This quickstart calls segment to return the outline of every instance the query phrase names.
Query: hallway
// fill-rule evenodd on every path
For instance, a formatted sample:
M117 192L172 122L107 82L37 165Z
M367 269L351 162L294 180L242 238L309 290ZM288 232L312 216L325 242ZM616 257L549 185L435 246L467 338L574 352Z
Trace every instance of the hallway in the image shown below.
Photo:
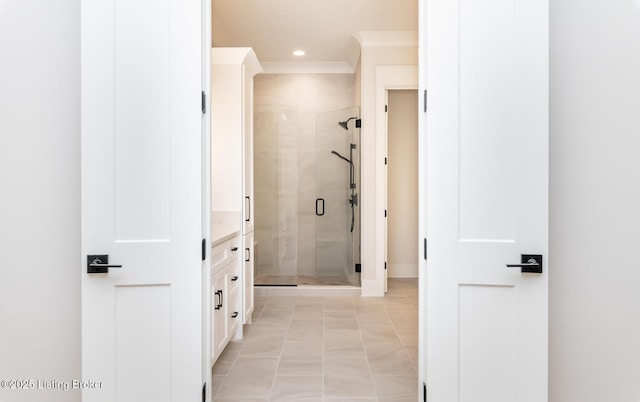
M244 339L239 342L231 342L212 369L214 402L274 402L278 401L339 402L416 402L418 393L417 377L418 351L418 292L416 279L390 279L386 296L382 298L334 297L257 297L252 325L246 325Z

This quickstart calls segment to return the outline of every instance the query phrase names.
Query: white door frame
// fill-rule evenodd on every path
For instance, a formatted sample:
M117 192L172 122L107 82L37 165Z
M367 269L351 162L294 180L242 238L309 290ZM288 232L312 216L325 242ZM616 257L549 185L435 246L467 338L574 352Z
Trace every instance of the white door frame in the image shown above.
M419 101L418 124L418 237L418 249L419 253L418 260L418 353L418 395L426 399L426 351L426 315L419 313L426 311L427 280L427 247L426 224L427 209L426 184L427 161L426 136L427 84L426 33L426 16L427 0L418 0L418 91Z
M376 174L376 188L380 189L376 194L376 205L380 205L382 211L387 210L387 165L384 164L384 160L388 155L388 113L384 110L387 103L389 90L418 90L418 66L404 66L376 66L376 166L380 167ZM376 226L381 228L382 243L381 248L383 255L382 265L375 268L383 271L375 277L384 278L383 291L387 292L387 272L384 268L384 264L387 260L387 220L383 212L377 215L377 222Z
M202 370L202 382L205 388L205 402L212 402L212 383L210 359L213 335L211 331L211 309L212 305L211 298L211 224L211 204L212 200L211 193L212 166L211 153L211 65L212 29L212 0L202 0L202 48L202 90L204 94L204 108L202 116L202 159L203 163L202 184L202 232L204 257L202 271L202 293L203 297L202 320L202 339L203 343Z

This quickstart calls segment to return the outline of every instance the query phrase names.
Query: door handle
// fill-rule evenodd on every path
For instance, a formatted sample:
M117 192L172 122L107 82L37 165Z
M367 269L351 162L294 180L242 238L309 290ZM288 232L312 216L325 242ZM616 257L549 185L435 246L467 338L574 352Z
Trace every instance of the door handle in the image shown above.
M108 273L110 268L122 268L122 265L113 264L109 264L109 255L87 255L87 273Z
M521 254L521 264L506 264L506 267L510 267L521 268L521 272L526 273L543 273L542 255L537 255Z
M233 276L231 279L232 283L233 282L237 281L239 277L237 276Z

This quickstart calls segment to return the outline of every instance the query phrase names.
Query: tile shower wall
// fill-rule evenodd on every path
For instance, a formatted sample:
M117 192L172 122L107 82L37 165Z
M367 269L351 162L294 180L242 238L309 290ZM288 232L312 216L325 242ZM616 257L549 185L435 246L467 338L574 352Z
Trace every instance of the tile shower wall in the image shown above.
M256 238L258 245L256 276L267 275L290 276L316 274L316 223L315 210L316 188L316 118L318 114L354 106L355 94L355 74L265 74L256 76L254 83L255 198Z

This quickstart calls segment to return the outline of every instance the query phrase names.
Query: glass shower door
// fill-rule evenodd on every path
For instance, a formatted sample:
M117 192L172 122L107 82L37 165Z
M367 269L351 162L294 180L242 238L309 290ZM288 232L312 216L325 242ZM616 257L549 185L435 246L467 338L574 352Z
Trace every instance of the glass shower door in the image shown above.
M298 137L301 126L298 109L294 107L286 107L255 105L254 110L254 126L258 128L254 132L254 151L255 215L257 249L255 253L255 284L259 286L297 286L299 225L298 206Z
M315 243L315 276L310 278L299 277L299 283L304 284L360 286L360 278L356 270L360 261L360 202L359 198L360 188L360 140L359 107L346 109L318 114L316 120L316 184L315 217L316 234Z

